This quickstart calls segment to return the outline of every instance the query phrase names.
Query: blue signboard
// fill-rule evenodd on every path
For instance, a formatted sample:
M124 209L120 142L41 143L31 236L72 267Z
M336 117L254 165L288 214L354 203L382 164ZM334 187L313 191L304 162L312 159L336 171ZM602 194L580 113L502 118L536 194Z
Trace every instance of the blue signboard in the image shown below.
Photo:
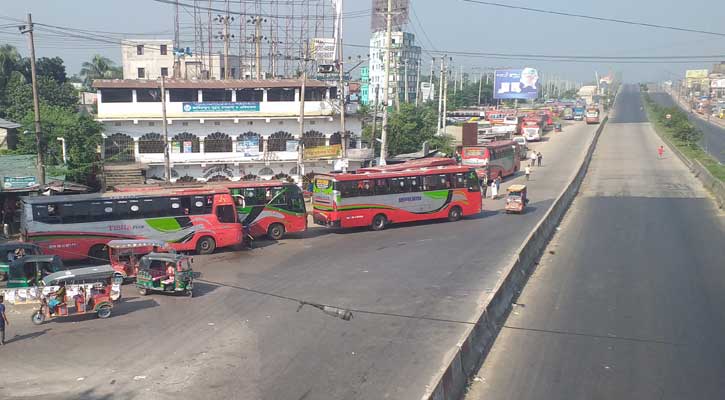
M539 77L538 71L533 68L524 68L520 69L496 70L494 80L494 91L493 95L494 99L535 99L538 97Z
M260 112L260 102L185 102L183 105L183 112L204 112L208 113L221 112Z

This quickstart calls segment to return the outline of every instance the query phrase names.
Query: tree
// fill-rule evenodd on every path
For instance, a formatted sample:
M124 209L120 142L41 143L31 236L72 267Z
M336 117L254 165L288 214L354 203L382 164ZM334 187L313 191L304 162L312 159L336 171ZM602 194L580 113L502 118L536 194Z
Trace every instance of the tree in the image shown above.
M12 120L19 121L26 115L28 111L33 109L32 98L33 100L31 84L27 82L22 74L16 72L12 76L10 81L7 86L5 94L6 115ZM70 83L60 83L49 77L41 75L38 79L38 89L40 102L48 105L52 105L60 107L70 111L74 110L78 102L78 97L76 91Z
M49 58L45 57L40 57L36 62L36 72L37 76L44 76L52 79L60 83L64 83L67 79L66 70L62 59L58 57ZM28 73L25 78L30 82L30 68L28 65Z
M121 78L122 72L120 68L115 66L114 62L108 58L102 56L98 54L93 56L90 62L83 62L80 75L84 80L85 85L89 87L94 79L106 79Z
M437 149L451 154L451 147L452 139L447 136L436 136L437 112L432 105L428 104L417 107L411 104L401 104L400 111L393 112L389 119L388 130L388 151L390 156L420 151L424 142L428 142L431 149Z
M6 107L7 107L6 101L7 95L6 97L7 86L12 78L14 73L21 70L22 64L22 59L16 48L10 45L2 45L0 48L0 117L7 117Z

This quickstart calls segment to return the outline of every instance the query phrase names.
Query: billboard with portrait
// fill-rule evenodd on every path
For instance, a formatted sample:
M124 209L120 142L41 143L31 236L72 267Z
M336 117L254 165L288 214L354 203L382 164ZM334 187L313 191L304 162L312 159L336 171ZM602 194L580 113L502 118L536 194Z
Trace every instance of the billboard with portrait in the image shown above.
M496 70L494 78L494 91L493 95L494 99L534 99L538 98L539 76L537 69L527 67L522 69L516 69Z

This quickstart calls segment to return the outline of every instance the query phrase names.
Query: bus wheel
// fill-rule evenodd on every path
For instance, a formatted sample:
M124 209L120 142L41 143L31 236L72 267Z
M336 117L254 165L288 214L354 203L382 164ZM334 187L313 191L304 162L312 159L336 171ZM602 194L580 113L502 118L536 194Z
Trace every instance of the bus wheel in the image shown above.
M267 236L271 239L276 241L281 239L284 235L285 231L285 229L283 225L279 223L275 223L271 225L270 225L268 229Z
M196 250L197 254L202 255L210 254L214 252L216 245L214 239L208 236L206 236L199 239L196 246Z
M92 261L97 262L102 262L107 263L109 260L108 250L106 245L98 244L91 247L89 251L88 256Z
M388 221L387 220L386 216L382 214L377 214L373 219L371 226L372 230L379 231L385 229L386 226Z
M455 206L450 209L448 217L448 220L452 222L458 221L461 218L462 214L461 208L457 206Z

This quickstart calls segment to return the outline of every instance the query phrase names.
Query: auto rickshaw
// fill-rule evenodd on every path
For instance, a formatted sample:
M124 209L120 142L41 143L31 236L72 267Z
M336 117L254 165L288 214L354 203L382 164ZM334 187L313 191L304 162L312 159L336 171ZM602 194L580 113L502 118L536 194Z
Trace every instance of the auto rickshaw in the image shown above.
M48 320L57 318L94 313L100 318L104 319L110 317L114 300L120 299L120 289L123 277L109 265L97 266L67 270L58 272L48 275L43 279L41 284L45 286L65 286L65 294L62 299L55 298L55 291L41 297L40 308L32 314L31 319L34 324L39 325ZM69 298L72 299L71 305L67 302ZM68 309L73 308L73 313Z
M193 297L193 272L191 266L193 262L193 258L187 255L170 253L152 253L142 257L137 277L136 284L140 294L145 295L152 291L168 293L181 293L185 294L189 297Z
M66 269L63 264L59 256L55 255L30 255L15 260L9 264L7 288L29 287L39 285L42 279L50 274Z
M156 240L112 240L107 243L109 254L109 261L112 268L123 275L124 279L136 278L138 272L140 260L143 256L152 253L160 253L165 252L172 253L175 251L164 242Z
M527 203L528 203L527 194L527 189L526 185L516 184L508 187L508 194L506 198L505 207L506 213L523 213Z
M6 280L8 276L9 266L11 262L28 255L37 255L42 254L41 248L34 244L28 242L12 241L5 241L0 244L0 281Z

